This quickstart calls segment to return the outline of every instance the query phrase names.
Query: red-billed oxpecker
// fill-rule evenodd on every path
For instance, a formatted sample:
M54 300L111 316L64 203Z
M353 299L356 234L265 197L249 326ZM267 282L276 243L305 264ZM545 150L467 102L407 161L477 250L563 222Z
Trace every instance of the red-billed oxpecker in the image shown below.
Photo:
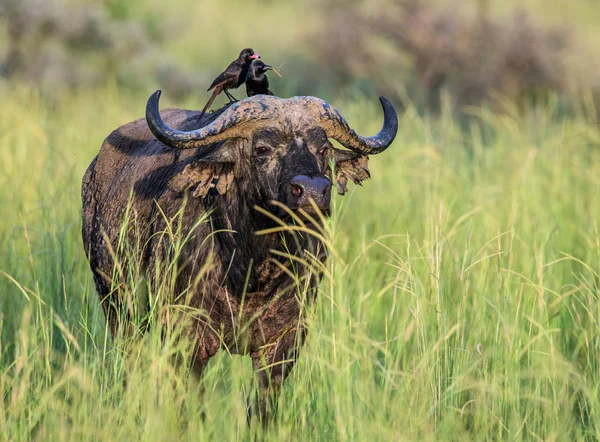
M206 91L215 90L202 111L201 116L209 109L215 99L221 92L225 93L231 102L238 101L227 91L230 89L236 89L244 83L250 66L253 60L260 58L260 55L255 53L252 48L245 48L240 53L238 58L230 63L228 67L223 72L217 76L210 86Z

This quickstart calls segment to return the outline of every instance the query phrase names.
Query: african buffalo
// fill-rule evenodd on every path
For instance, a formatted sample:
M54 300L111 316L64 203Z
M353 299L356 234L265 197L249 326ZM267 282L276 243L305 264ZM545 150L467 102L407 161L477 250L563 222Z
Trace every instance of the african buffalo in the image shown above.
M338 192L344 194L348 180L358 183L369 177L367 157L384 151L393 142L399 125L395 109L381 96L385 124L377 135L367 138L355 134L336 108L315 97L282 98L260 95L242 100L199 118L200 112L175 109L159 112L159 90L148 99L145 118L124 125L109 135L82 179L83 242L110 329L114 337L131 308L126 299L126 284L133 259L146 276L148 291L153 297L164 280L161 265L174 255L177 265L171 288L173 299L184 299L192 317L188 330L195 345L192 364L198 373L222 346L232 353L250 354L260 382L256 413L265 414L281 384L293 366L304 329L302 317L304 300L313 298L320 274L302 263L325 260L326 253L320 237L309 233L330 211L331 180L335 179ZM167 234L176 227L186 241L173 253L173 235ZM308 227L295 233L276 228L305 222ZM335 149L328 139L332 138L349 150ZM133 249L140 251L136 258L120 252ZM298 289L300 280L311 290ZM129 226L122 235L125 217Z

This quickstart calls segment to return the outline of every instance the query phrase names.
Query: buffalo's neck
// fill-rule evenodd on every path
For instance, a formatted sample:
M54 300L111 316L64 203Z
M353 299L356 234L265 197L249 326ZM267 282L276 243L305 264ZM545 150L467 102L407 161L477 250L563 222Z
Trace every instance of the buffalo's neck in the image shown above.
M244 292L261 292L267 296L277 289L283 279L290 279L283 268L287 268L292 272L306 273L304 269L299 269L287 255L301 256L306 251L316 255L324 255L323 245L312 236L286 232L277 232L264 234L260 231L278 226L273 221L258 212L251 203L258 201L233 191L224 195L214 204L211 217L212 229L216 236L217 254L222 265L228 269L225 280L231 291L239 296Z

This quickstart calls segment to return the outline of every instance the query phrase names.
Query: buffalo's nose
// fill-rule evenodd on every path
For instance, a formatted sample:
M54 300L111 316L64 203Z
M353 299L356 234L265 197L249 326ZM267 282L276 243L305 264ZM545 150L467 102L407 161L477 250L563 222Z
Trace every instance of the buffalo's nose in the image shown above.
M290 180L290 200L288 205L292 208L311 207L310 198L314 201L319 209L324 211L328 211L330 206L330 198L331 184L329 180L323 176L317 177L311 177L303 175L298 175Z

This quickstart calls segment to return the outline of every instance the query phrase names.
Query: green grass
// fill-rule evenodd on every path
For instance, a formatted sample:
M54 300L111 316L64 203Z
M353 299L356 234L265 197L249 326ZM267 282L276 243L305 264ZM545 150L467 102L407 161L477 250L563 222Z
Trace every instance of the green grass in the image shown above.
M308 339L298 363L283 390L274 424L268 431L246 426L245 401L253 383L249 359L222 353L212 360L199 386L170 363L179 343L163 342L155 331L136 344L113 343L105 331L104 320L80 239L80 179L109 131L143 114L145 98L111 88L65 96L49 103L32 91L14 86L6 90L0 120L0 440L247 440L264 436L266 440L595 440L600 438L600 197L600 133L591 108L571 118L556 118L552 101L546 107L521 114L511 110L495 116L478 109L471 124L461 129L447 114L436 120L419 117L410 106L402 116L397 140L384 155L371 157L372 180L335 201L331 240L338 256L327 263L331 277L323 282L309 325ZM376 133L381 116L374 96L334 103L360 133Z

